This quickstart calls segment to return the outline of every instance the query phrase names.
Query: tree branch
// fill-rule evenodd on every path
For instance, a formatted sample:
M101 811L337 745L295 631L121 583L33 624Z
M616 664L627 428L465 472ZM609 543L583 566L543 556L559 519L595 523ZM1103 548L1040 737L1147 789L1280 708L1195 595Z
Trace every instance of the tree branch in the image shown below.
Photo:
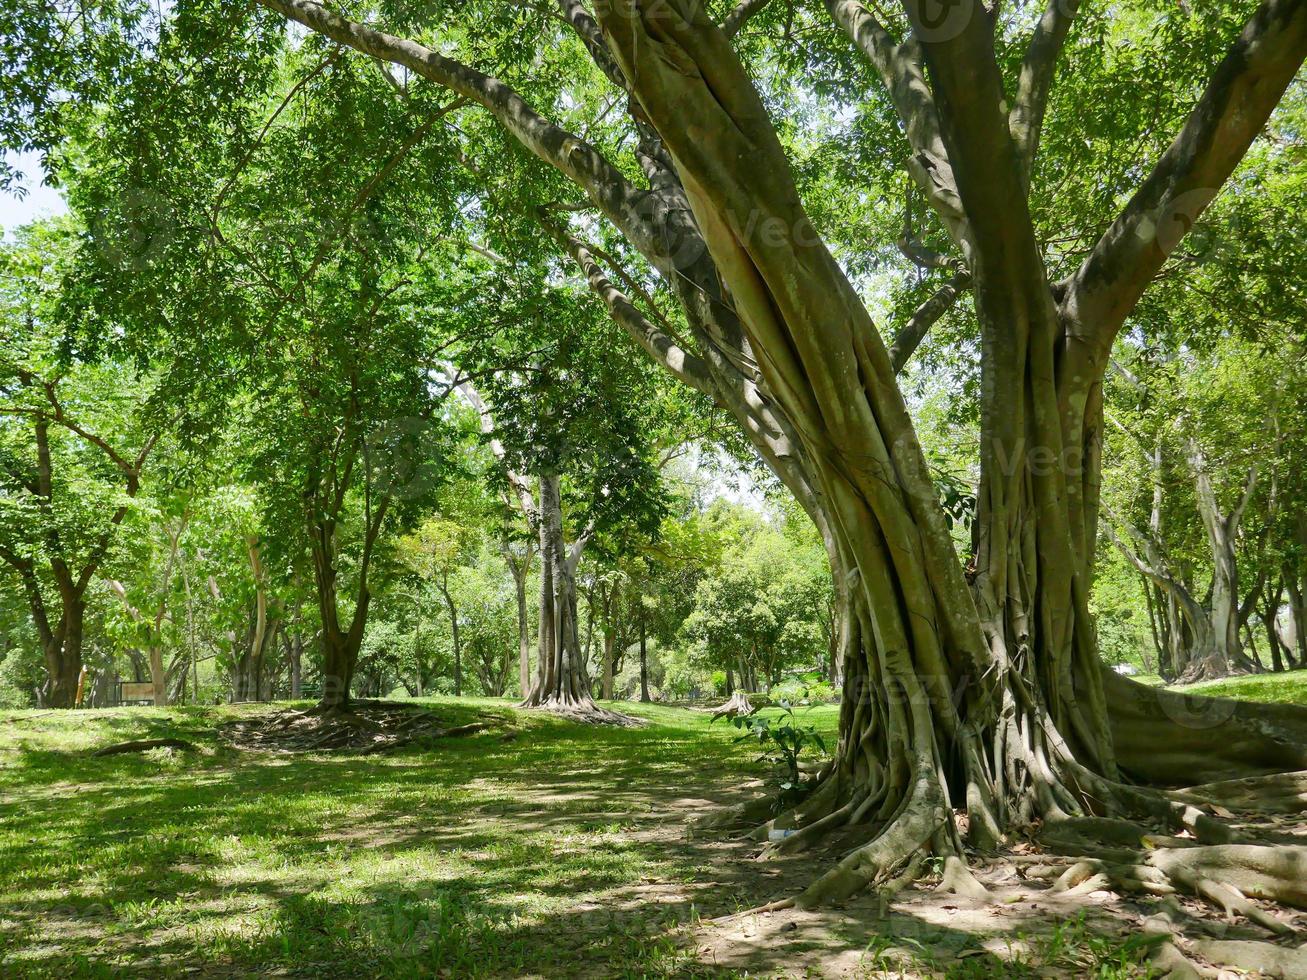
M1004 82L996 59L991 20L980 0L959 0L950 7L948 29L932 24L933 11L925 0L903 0L929 67L934 101L942 141L952 167L956 190L967 220L971 247L986 268L981 304L992 321L1011 317L1034 323L1051 320L1054 311L1047 295L1044 265L1030 213L1017 150L1009 129Z
M1061 308L1073 334L1083 339L1088 371L1102 365L1124 320L1179 240L1187 233L1245 155L1307 56L1307 3L1302 0L1263 0L1213 75L1205 91L1179 133L1128 204L1067 283Z
M489 407L479 391L468 380L460 380L455 372L450 372L451 383L455 384L460 392L478 414L482 431L488 438L492 453L504 468L506 479L516 495L519 507L529 523L534 527L538 515L528 479L508 466L506 451L501 441L494 436L495 424Z
M646 192L639 191L594 146L538 114L517 92L503 82L415 42L402 39L349 20L313 0L257 0L261 5L301 24L322 35L373 57L406 67L414 73L484 107L527 149L579 185L602 210L614 216L636 205Z
M1034 159L1038 148L1045 111L1055 72L1057 61L1081 0L1048 0L1048 5L1035 28L1022 64L1015 100L1009 116L1009 128L1022 163L1024 183L1029 186Z
M769 4L772 0L740 0L737 6L733 8L722 23L722 31L729 38L734 38L753 16L759 12Z
M592 290L604 303L614 321L624 328L629 335L640 344L653 359L680 381L711 397L716 396L707 365L696 355L685 350L659 329L606 277L601 267L585 244L541 215L539 222L554 237L580 268Z
M970 257L970 233L950 160L942 138L935 99L926 81L920 45L912 37L899 44L878 19L858 0L824 0L829 14L871 62L883 81L896 112L903 124L912 155L907 162L908 171L944 224L952 239L964 256Z
M595 63L609 80L622 91L629 93L629 85L620 68L610 52L597 23L580 0L557 0L563 17L579 37Z
M901 373L929 330L956 302L962 291L970 287L971 273L964 269L955 273L929 298L919 307L897 333L889 351L892 366L896 374Z

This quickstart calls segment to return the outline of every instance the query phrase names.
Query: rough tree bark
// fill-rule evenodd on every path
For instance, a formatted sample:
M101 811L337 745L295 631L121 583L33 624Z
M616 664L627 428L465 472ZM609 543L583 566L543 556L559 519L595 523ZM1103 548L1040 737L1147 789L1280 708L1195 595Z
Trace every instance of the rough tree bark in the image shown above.
M831 827L870 821L882 830L804 893L802 905L840 896L932 849L948 858L961 850L950 809L965 802L973 841L992 845L1008 827L1138 806L1120 778L1088 602L1097 502L1101 383L1108 345L1133 301L1115 312L1093 308L1120 268L1095 250L1060 305L1047 277L1025 203L1029 153L1009 120L990 35L977 6L954 35L922 42L940 129L966 219L974 295L982 330L981 481L974 542L976 577L970 590L952 548L885 347L850 284L810 225L766 111L728 43L696 3L631 1L598 7L596 15L612 55L674 162L700 230L734 301L767 386L797 427L821 494L831 504L841 548L859 574L856 656L849 658L840 751L812 798L785 819L800 827L787 846ZM1183 185L1197 169L1226 177L1243 150L1227 161L1205 159L1212 125L1244 146L1265 119L1307 51L1307 12L1269 3L1250 24L1239 47L1271 49L1257 73L1263 92L1235 99L1247 50L1234 52L1234 80L1217 77L1197 115L1200 134L1181 133L1160 179ZM1147 271L1165 258L1155 241L1136 261ZM1114 302L1137 285L1128 277L1110 291ZM1108 242L1134 252L1141 235ZM1077 333L1092 340L1083 347L1067 343Z

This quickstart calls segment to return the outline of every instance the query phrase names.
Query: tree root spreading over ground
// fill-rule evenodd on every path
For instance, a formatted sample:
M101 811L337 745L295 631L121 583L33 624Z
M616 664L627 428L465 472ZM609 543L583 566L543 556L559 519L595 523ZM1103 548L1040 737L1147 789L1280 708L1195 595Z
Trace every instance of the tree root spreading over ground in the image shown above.
M1185 980L1220 977L1222 967L1293 980L1307 977L1307 832L1302 800L1307 794L1307 771L1211 783L1165 794L1135 789L1137 810L1151 812L1146 822L1089 815L1045 821L1032 828L1032 838L1008 843L992 854L957 847L966 815L943 813L926 798L880 831L864 823L855 848L803 892L717 921L734 922L757 914L810 911L842 902L866 886L875 891L884 905L906 889L930 884L934 891L980 905L997 902L984 883L1003 867L1047 896L1087 900L1111 897L1141 906L1140 925L1147 937L1152 974ZM790 817L803 831L764 845L760 858L777 857L817 845L833 822ZM737 826L757 818L757 808L747 804L734 812ZM764 841L775 821L769 821L747 835ZM845 851L854 828L843 826L838 843Z
M372 754L390 751L430 740L475 734L491 727L491 722L479 722L446 728L435 713L420 707L385 701L353 701L348 709L330 709L286 710L239 719L220 726L219 735L228 743L240 749L281 752L313 752L336 751Z
M101 757L147 751L158 748L168 748L180 751L194 752L198 751L197 746L190 742L182 739L170 737L125 741L100 748L91 752L93 757Z
M738 690L725 702L712 711L712 716L714 720L720 717L733 718L739 716L751 716L756 710L745 693Z
M538 711L543 711L578 723L630 728L643 727L646 723L643 719L605 708L588 698L572 698L564 696L549 696L551 697L529 699L518 707Z

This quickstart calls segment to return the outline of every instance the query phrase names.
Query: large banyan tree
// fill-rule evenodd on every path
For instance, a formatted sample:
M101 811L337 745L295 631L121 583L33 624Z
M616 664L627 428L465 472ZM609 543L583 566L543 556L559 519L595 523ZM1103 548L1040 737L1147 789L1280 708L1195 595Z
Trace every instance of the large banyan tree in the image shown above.
M537 110L510 85L432 47L350 20L311 0L259 0L266 6L345 46L404 69L482 107L520 144L571 182L661 277L682 306L685 328L674 332L635 297L641 286L604 259L556 209L538 215L619 322L668 370L730 410L824 534L841 597L845 682L839 750L804 804L777 819L798 830L781 846L795 848L829 831L863 827L867 840L798 898L805 904L844 895L935 854L956 870L964 833L981 848L1032 822L1119 838L1125 817L1190 830L1207 843L1227 839L1212 820L1176 797L1143 788L1307 767L1302 714L1190 703L1104 675L1088 605L1097 526L1102 380L1115 337L1168 254L1230 176L1290 85L1307 52L1307 2L1267 0L1251 10L1170 143L1072 273L1054 281L1030 211L1031 177L1050 91L1077 66L1059 62L1079 4L1054 0L1031 29L1014 77L1005 77L997 51L998 4L906 0L900 26L856 0L827 0L828 15L876 70L911 148L909 174L951 238L956 272L947 289L971 288L980 337L980 482L971 556L965 567L952 542L896 374L941 305L923 307L888 348L853 284L810 219L777 128L732 40L766 0L747 0L718 23L698 0L559 0L556 15L574 31L626 110L644 180L633 179L597 147ZM1258 893L1273 897L1293 862L1246 854L1260 868ZM1195 881L1231 854L1195 847L1184 861ZM396 28L440 38L445 27L400 20ZM1293 778L1280 778L1267 792L1297 793ZM1168 858L1149 867L1159 875L1181 862Z
M1142 688L1102 671L1088 602L1098 524L1102 382L1113 344L1140 297L1266 125L1307 55L1307 0L1227 4L1209 18L1207 40L1224 30L1223 54L1201 44L1185 46L1186 70L1206 61L1207 79L1139 130L1174 124L1174 138L1151 159L1116 162L1139 181L1113 218L1091 219L1055 248L1037 229L1031 193L1072 215L1094 212L1038 180L1037 158L1052 93L1079 82L1093 44L1070 49L1079 0L1054 0L1034 17L977 0L904 0L900 11L851 0L825 0L825 10L754 0L715 13L698 0L542 0L536 4L440 3L342 14L313 0L259 0L260 5L380 64L398 93L416 79L447 93L445 105L495 120L499 135L538 159L574 200L523 200L615 318L658 364L726 409L823 533L838 590L845 683L839 749L805 802L776 820L797 830L779 846L796 848L837 830L863 836L862 844L797 899L809 905L918 868L933 853L962 881L963 839L986 848L1022 826L1135 842L1142 827L1187 829L1205 846L1159 849L1119 874L1156 885L1161 877L1209 896L1217 870L1252 894L1302 901L1298 852L1243 846L1191 800L1247 801L1248 784L1227 782L1197 793L1162 790L1188 783L1262 775L1264 797L1297 800L1304 783L1275 773L1307 768L1307 718L1297 710L1194 701ZM896 122L891 138L906 141L908 175L949 242L947 282L885 342L855 286L809 214L777 121L759 89L770 72L802 73L783 55L817 33L862 63ZM971 549L964 558L954 546L896 375L959 291L969 290L979 335L980 481ZM579 214L589 211L649 265L679 308L674 323L646 300L646 279L626 273ZM483 23L519 15L531 25L476 49ZM770 48L746 47L749 23L775 16ZM577 90L560 94L555 75L574 72ZM467 167L488 171L469 144ZM528 98L553 84L547 105Z

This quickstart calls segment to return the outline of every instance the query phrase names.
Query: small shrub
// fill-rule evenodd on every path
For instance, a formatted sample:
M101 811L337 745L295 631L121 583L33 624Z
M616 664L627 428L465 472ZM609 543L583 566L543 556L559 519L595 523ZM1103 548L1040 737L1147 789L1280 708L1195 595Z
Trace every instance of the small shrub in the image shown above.
M777 718L761 714L732 718L731 723L743 732L735 741L757 740L761 750L757 761L770 763L774 770L778 794L773 806L773 813L779 813L801 800L810 788L800 769L800 759L804 752L810 749L824 755L827 751L824 740L814 726L800 724L791 701L780 701L777 705L781 713Z

